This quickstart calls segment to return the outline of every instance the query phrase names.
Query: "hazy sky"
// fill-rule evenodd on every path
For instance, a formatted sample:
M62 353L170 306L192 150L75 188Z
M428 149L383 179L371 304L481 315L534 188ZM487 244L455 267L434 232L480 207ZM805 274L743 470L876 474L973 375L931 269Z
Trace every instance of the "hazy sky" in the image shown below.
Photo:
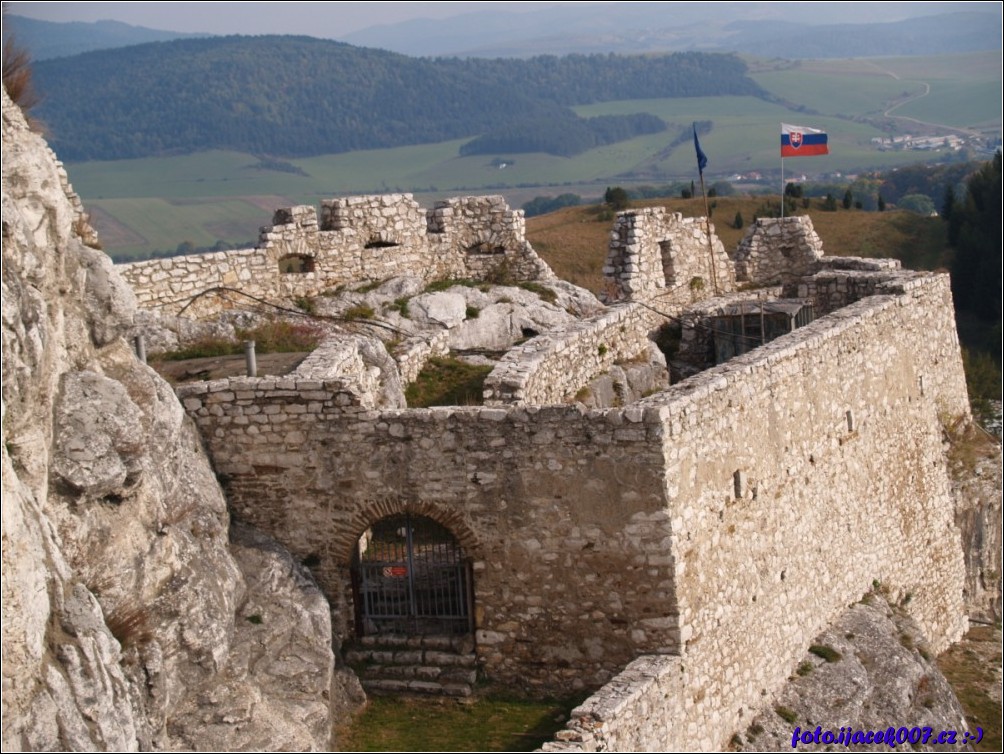
M109 19L161 30L218 34L299 34L328 38L337 38L363 28L417 18L442 18L489 9L518 12L558 5L583 5L596 3L574 2L289 2L282 3L256 2L224 3L220 2L4 2L9 13L50 21L93 21ZM1000 2L902 2L862 3L758 3L768 12L786 14L815 13L820 19L827 14L826 22L864 22L963 10L1001 8ZM722 13L726 5L707 3L710 13Z
M227 3L219 2L122 3L112 2L9 2L4 4L10 13L48 21L93 21L111 19L135 25L171 31L222 34L302 34L320 37L338 37L365 27L417 18L443 18L477 10L493 8L511 11L530 10L547 6L583 4L571 2L488 2L468 3L446 2L289 2L282 3L256 2Z

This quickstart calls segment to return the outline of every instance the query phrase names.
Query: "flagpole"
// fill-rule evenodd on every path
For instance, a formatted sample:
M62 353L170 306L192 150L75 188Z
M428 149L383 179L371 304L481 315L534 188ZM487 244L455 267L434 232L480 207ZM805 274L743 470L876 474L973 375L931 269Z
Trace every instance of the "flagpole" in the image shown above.
M700 179L706 212L706 227L709 250L710 268L713 289L715 294L718 295L718 289L713 246L711 238L710 217L710 212L703 174L703 170L699 170Z
M785 190L784 175L783 164L784 166L783 158L782 154L780 161L781 165L781 219L784 220L784 206L785 202L784 199L785 195L784 190Z
M694 144L702 191L706 213L706 228L709 250L710 272L713 290L716 296L719 293L718 288L713 247L711 237L710 216L710 212L703 174L703 170L707 163L707 159L700 147L698 137L696 130L696 122L693 125L693 134Z

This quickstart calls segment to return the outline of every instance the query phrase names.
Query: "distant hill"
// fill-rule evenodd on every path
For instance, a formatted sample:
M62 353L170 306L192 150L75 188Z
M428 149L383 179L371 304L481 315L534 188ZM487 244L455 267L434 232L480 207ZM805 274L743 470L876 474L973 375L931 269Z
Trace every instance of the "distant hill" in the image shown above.
M218 149L291 157L437 142L495 134L496 143L522 133L535 150L548 151L554 134L575 134L577 147L569 153L653 131L652 119L627 114L601 120L578 118L569 106L616 100L727 95L765 96L763 90L747 76L745 64L732 55L689 53L654 56L579 55L518 60L486 59L421 59L309 37L235 36L171 41L101 51L39 62L34 71L43 102L36 112L49 129L51 143L63 160L120 159ZM507 150L522 151L520 144L505 140ZM537 139L540 134L552 134L551 140Z
M71 56L91 51L183 38L201 38L211 35L203 34L191 34L152 29L109 20L93 22L69 22L61 23L44 21L11 14L4 17L4 36L13 31L19 44L29 51L33 60L40 61L52 58Z
M752 53L769 57L798 58L836 58L896 55L928 55L1000 49L1002 36L1000 10L988 12L986 3L867 4L861 3L818 4L766 3L605 3L550 7L527 12L480 10L458 15L447 20L417 19L361 29L342 38L350 43L415 55L453 55L487 57L524 57L542 54L667 52L691 50Z
M931 55L1000 49L1002 42L1001 15L990 13L952 13L909 19L892 23L857 24L853 23L811 26L805 24L770 22L733 22L728 28L739 35L719 48L767 57L780 57L800 59L846 57Z

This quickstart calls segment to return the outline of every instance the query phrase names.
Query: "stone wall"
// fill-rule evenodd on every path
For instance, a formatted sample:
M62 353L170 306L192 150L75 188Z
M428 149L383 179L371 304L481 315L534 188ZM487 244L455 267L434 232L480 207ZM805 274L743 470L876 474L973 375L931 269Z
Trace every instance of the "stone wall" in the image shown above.
M940 435L942 416L968 413L947 275L904 281L902 295L867 298L765 346L697 376L639 404L647 409L661 405L669 411L665 441L668 495L682 644L679 658L640 658L572 714L573 720L549 750L720 750L784 682L814 636L874 585L880 585L917 620L936 653L958 638L966 626L962 596L964 570Z
M794 667L798 654L829 621L877 582L888 587L894 599L905 602L938 653L962 634L966 624L961 596L964 573L959 532L954 525L941 430L941 417L969 414L947 275L929 275L903 283L904 294L866 298L754 351L694 377L639 405L668 405L674 413L665 436L673 553L680 553L675 577L680 615L685 688L693 703L678 740L681 746L711 731L720 732L719 747L759 703L761 691L777 689ZM750 664L750 657L770 658L769 662Z
M376 412L360 407L358 397L339 384L241 379L181 387L178 392L206 438L235 515L270 531L308 562L332 603L335 631L344 637L351 614L348 570L358 537L379 518L406 510L433 518L450 529L473 559L478 661L488 679L549 692L600 686L639 653L673 652L680 643L672 585L673 557L668 547L670 520L663 501L662 423L658 412L631 408L586 412L576 407L440 408Z
M618 213L611 235L608 255L603 272L609 283L608 298L613 301L628 299L643 300L658 296L661 304L686 303L706 296L729 292L735 289L735 276L732 265L721 242L714 233L714 227L704 218L685 218L679 213L671 213L661 206Z
M181 388L186 407L203 430L234 510L318 565L313 569L342 616L347 612L346 571L357 536L381 516L405 509L431 516L451 529L475 558L478 655L486 674L496 680L554 690L576 683L594 687L640 654L682 654L677 687L686 697L665 702L685 710L669 739L682 747L720 747L767 693L780 687L809 640L878 581L913 614L938 652L965 629L962 595L964 568L941 441L941 420L968 412L947 276L899 273L897 294L867 297L773 342L622 410L585 411L575 407L456 408L371 411L326 384L312 391L264 382L240 395L231 382Z
M501 360L485 381L484 397L485 405L523 404L540 405L564 403L592 379L617 363L646 357L650 343L647 334L652 315L638 304L626 304L614 307L599 315L550 331L510 350Z
M743 282L762 283L777 283L814 272L823 254L823 246L808 216L794 216L783 218L761 218L751 225L739 245L734 256L736 279Z
M409 193L334 199L322 201L320 223L315 207L301 206L276 210L271 226L262 227L256 248L123 264L117 267L135 291L140 306L176 315L186 306L189 316L207 314L248 302L237 294L202 296L193 307L192 299L210 289L227 288L270 300L310 296L345 283L413 274L427 280L473 277L481 279L530 280L555 277L526 240L522 210L510 210L501 197L460 197L437 203L431 210L423 210Z

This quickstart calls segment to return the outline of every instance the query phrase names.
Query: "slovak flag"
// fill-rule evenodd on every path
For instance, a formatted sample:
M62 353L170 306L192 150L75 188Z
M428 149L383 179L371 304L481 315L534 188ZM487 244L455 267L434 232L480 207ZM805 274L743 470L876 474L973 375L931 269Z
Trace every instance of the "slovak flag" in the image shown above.
M781 157L818 156L828 154L827 135L824 131L816 129L781 123Z

